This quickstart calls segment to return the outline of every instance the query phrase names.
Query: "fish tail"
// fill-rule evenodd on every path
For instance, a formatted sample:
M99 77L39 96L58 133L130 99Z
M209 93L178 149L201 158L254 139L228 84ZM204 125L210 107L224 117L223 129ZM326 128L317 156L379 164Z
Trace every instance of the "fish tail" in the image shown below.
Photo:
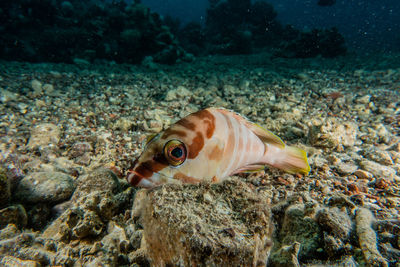
M277 168L289 173L300 173L306 175L310 172L310 165L309 165L306 153L303 149L291 146L285 146L284 148L280 148L273 146L269 146L264 156L265 162L269 165Z

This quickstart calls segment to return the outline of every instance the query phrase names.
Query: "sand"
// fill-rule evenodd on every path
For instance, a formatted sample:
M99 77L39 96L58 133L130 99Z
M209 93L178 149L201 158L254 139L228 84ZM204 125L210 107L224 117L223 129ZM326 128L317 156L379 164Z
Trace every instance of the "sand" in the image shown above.
M72 266L102 263L108 266L170 264L185 267L190 257L198 265L224 265L228 259L223 252L250 257L244 264L278 266L324 264L353 264L385 266L395 266L399 256L400 214L400 79L400 54L359 56L351 55L335 59L282 59L266 54L246 56L218 56L198 58L193 63L182 63L171 66L160 65L140 66L107 63L87 66L56 64L35 64L0 61L0 158L1 166L0 189L4 197L0 197L0 263L12 265L21 262L35 266L61 264ZM252 246L259 252L259 245L252 234L253 241L232 244L246 243L246 253L237 246L236 250L212 248L212 252L220 251L222 256L202 261L198 255L183 257L181 252L163 257L145 250L156 246L146 239L149 206L131 214L139 205L135 197L137 190L126 183L124 174L142 150L142 143L149 134L161 131L177 120L195 111L211 106L231 109L258 123L279 136L287 143L301 147L307 151L311 167L309 176L291 175L269 168L257 173L237 175L229 184L217 185L211 191L229 187L239 190L250 187L260 203L267 203L270 223L274 231L263 241L269 249L260 255L248 253ZM192 184L170 189L176 198L194 190ZM163 192L162 186L145 197L149 203ZM236 234L224 224L223 238L238 238ZM245 220L236 229L254 229ZM167 202L182 212L179 200ZM198 204L209 208L209 199L201 199ZM151 225L165 224L165 220L151 220ZM179 233L184 240L189 240L188 231ZM185 246L185 254L197 252ZM159 210L159 214L171 214L170 210ZM366 214L371 217L362 219L360 214ZM338 223L346 220L348 227ZM197 188L204 191L204 184ZM31 178L42 174L40 179Z

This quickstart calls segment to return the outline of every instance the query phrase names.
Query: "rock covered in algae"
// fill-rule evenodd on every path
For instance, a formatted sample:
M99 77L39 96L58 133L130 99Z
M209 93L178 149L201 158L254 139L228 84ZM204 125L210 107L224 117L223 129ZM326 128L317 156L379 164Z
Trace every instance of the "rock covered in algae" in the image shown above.
M93 192L100 192L105 193L103 192L117 193L120 189L120 184L118 178L115 173L110 170L106 168L98 168L78 178L76 182L77 184L76 189L73 194L71 198L74 202L80 198L88 195Z
M0 208L8 205L10 200L11 195L11 191L10 182L8 178L4 169L0 168Z
M390 239L392 235L387 233L396 233L396 226L391 222L383 220L376 222L372 213L367 209L355 205L347 196L340 194L324 199L324 205L320 205L310 198L308 194L301 194L295 194L284 201L275 205L271 208L273 218L276 223L276 233L273 237L274 246L269 257L268 266L307 266L311 267L324 266L392 266L393 252L399 251L390 247L398 241ZM378 237L373 227L380 228L381 233ZM380 252L386 253L385 248L389 249L389 254L383 256Z
M4 258L0 259L0 265L3 266L15 266L34 267L40 267L41 265L39 262L35 261L27 260L23 260L15 257L9 256L5 256Z
M364 257L365 261L371 266L388 266L387 262L382 256L378 250L377 245L377 239L375 231L372 228L372 223L374 219L372 213L368 210L364 208L357 209L355 220L356 220L356 230L360 247Z
M350 218L346 212L340 210L336 207L332 208L324 208L319 211L316 216L317 221L321 227L322 226L324 230L341 239L346 240L349 238L350 233L352 229L352 223Z
M72 206L68 209L50 225L46 229L43 233L43 237L48 238L52 238L55 240L62 240L68 242L71 240L81 239L88 237L97 237L104 232L106 225L103 220L110 219L116 211L116 202L111 193L103 193L98 191L94 191L85 196L84 196L77 200L73 200Z
M81 239L87 237L97 237L103 232L107 226L105 222L110 220L118 212L119 206L125 201L121 194L121 186L117 178L113 172L105 168L98 168L80 177L77 182L77 187L68 204L69 208L64 211L60 216L47 227L42 236L48 238L50 237L56 240L62 240Z
M316 220L323 230L324 249L331 259L337 258L345 254L348 249L350 245L349 240L353 225L350 217L347 212L343 211L336 207L330 208L322 208L316 215Z
M16 204L5 208L4 209L0 209L0 229L4 228L5 227L9 224L15 224L22 228L22 227L26 227L28 218L24 207L20 204Z
M134 249L130 244L131 235L135 233L134 225L130 225L131 231L126 230L126 218L115 215L128 208L127 199L131 199L133 194L133 188L129 187L122 191L123 187L116 176L107 168L99 168L91 171L86 175L82 175L78 181L78 185L73 197L68 202L68 208L41 233L39 232L32 233L23 229L19 230L15 224L3 224L5 228L0 231L0 256L11 256L16 258L11 260L30 260L36 262L41 266L126 266L130 263L127 254ZM0 219L0 229L3 227Z
M296 255L299 254L299 259L304 261L311 257L319 256L318 248L322 246L321 237L322 230L319 224L314 220L312 215L308 214L308 207L304 204L293 204L288 207L285 211L284 218L282 224L282 228L279 234L279 241L285 246L291 246L295 242L299 242L301 245L301 249L299 253L295 253ZM293 248L288 251L296 251L293 246ZM312 209L316 209L316 207Z
M143 226L143 235L146 251L154 266L160 266L165 264L189 266L265 266L272 245L271 238L272 231L269 206L263 198L249 185L237 180L229 180L219 184L183 185L165 185L149 191L141 191L135 201L133 214Z
M301 266L298 260L298 256L300 249L300 243L298 242L293 242L292 245L285 245L281 247L278 251L273 253L270 259L269 264L269 265L274 266L296 267L297 267Z

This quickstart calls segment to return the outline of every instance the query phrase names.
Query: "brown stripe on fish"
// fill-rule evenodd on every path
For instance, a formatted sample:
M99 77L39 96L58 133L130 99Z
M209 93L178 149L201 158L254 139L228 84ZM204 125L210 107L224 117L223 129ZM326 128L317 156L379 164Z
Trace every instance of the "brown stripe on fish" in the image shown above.
M188 158L191 159L195 158L199 153L203 147L204 145L204 138L201 132L196 132L196 136L193 138L192 143L188 145Z
M152 176L154 172L153 173L152 166L152 162L154 161L147 161L139 164L134 170L137 173L143 177L141 178L148 178Z
M193 116L195 116L199 118L205 123L206 127L205 131L206 135L207 138L211 138L215 130L215 118L213 114L210 111L206 110L202 110L193 114Z
M191 130L197 129L194 134L195 134L192 140L192 144L187 144L188 148L188 158L191 159L195 158L203 148L205 143L205 138L211 138L214 132L215 128L215 117L207 110L201 110L177 122L177 124Z
M144 178L136 174L137 173L133 171L129 173L128 174L128 182L133 186L135 186L139 184L139 182Z
M178 125L182 126L187 129L191 130L195 130L196 126L195 123L191 122L190 119L191 116L189 114L189 116L182 119L175 123Z
M128 172L128 181L131 185L135 186L138 185L141 180L144 179L151 177L153 174L153 172L148 168L147 167L148 163L144 162L142 163L140 163L135 169Z
M128 176L127 177L128 183L129 183L134 186L138 186L137 185L142 179L143 178L138 175L131 172L128 172Z
M154 173L161 171L163 169L168 166L168 163L166 159L162 155L158 154L156 154L153 158L153 160L151 160L139 163L139 165L132 171L131 171L134 175L131 179L130 183L133 185L137 185L142 179L146 179L151 177Z
M219 161L223 156L223 149L221 148L216 144L209 153L208 156L208 157L210 160L214 160Z
M169 163L163 154L159 153L156 153L153 157L152 165L152 170L155 172L157 172L163 169L169 165Z

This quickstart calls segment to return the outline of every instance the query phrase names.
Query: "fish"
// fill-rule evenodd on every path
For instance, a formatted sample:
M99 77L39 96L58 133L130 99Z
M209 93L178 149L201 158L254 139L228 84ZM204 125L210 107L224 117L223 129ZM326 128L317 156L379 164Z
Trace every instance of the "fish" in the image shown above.
M179 120L164 131L150 137L145 145L142 153L135 161L132 168L128 170L126 179L131 185L146 188L151 188L166 183L199 183L203 181L220 182L237 173L262 170L268 165L290 173L300 173L306 175L310 172L310 168L305 151L299 148L287 145L276 135L237 113L223 108L210 107L191 114Z

